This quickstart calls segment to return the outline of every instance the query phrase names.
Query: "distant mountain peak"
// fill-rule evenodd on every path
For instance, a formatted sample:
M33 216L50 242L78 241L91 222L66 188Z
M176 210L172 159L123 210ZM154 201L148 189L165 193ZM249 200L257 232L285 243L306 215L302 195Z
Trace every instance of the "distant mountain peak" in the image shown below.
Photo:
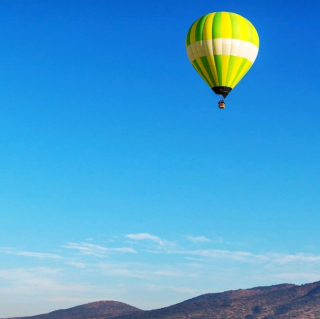
M27 317L15 318L6 318L9 319L72 319L107 319L129 314L137 312L142 312L142 310L119 301L105 301L101 300L74 307L67 309L62 309L50 312L51 313Z

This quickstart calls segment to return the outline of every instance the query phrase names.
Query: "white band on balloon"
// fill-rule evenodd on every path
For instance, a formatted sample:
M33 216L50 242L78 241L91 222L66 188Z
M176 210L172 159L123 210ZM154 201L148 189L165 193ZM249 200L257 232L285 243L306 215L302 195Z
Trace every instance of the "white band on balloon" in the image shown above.
M247 41L240 40L236 39L226 38L220 38L218 39L213 39L197 41L188 46L187 47L187 53L190 61L192 62L196 59L201 57L213 55L230 55L245 58L253 63L257 57L259 48L255 45Z

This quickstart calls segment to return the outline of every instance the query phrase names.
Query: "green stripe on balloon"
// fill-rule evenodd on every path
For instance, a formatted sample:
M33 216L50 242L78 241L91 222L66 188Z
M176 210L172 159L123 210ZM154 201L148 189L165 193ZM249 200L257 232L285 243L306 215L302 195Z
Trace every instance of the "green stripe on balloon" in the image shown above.
M208 75L209 75L210 79L213 84L213 86L217 86L216 85L212 72L210 65L208 61L208 58L206 57L201 57L201 60Z
M191 44L191 38L190 40L191 36L191 32L192 28L194 25L198 20L194 22L191 26L188 32L186 42L187 42L187 46Z
M235 39L241 39L240 28L239 20L237 15L233 13L228 14L230 15L231 22L232 28L232 38Z
M213 31L212 36L213 39L220 38L222 37L222 14L221 12L217 12L214 17L213 19L212 28Z
M208 15L206 15L202 17L199 21L196 28L195 33L195 41L199 41L203 40L203 28Z
M230 56L229 62L227 75L226 80L225 86L231 87L231 85L229 84L231 73L232 75L234 65L237 59L237 56Z
M186 44L187 46L190 45L190 41L191 27L188 31L186 39Z
M211 86L210 83L207 78L203 72L201 68L195 59L192 64L195 68L202 76L208 85Z

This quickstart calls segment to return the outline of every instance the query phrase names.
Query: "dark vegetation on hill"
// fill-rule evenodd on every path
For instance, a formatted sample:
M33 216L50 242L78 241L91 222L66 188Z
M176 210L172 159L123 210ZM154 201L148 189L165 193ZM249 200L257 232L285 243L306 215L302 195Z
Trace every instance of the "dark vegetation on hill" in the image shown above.
M143 311L125 304L110 301L94 303L65 310L61 310L44 315L34 316L25 318L32 319L138 319L248 319L283 319L287 318L312 319L320 319L320 282L300 286L288 284L277 285L268 287L260 287L249 289L206 294L165 308L148 311Z

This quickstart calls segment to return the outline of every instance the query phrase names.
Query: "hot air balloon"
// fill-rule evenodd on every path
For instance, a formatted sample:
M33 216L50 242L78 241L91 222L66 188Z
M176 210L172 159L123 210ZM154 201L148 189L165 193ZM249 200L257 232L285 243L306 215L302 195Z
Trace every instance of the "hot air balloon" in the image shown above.
M193 66L203 79L217 95L221 95L225 98L249 70L254 62L257 56L259 48L259 36L254 26L246 19L238 14L226 12L210 13L200 18L193 23L188 32L186 39L186 45L188 57ZM223 98L218 102L219 108L225 108L225 103Z

